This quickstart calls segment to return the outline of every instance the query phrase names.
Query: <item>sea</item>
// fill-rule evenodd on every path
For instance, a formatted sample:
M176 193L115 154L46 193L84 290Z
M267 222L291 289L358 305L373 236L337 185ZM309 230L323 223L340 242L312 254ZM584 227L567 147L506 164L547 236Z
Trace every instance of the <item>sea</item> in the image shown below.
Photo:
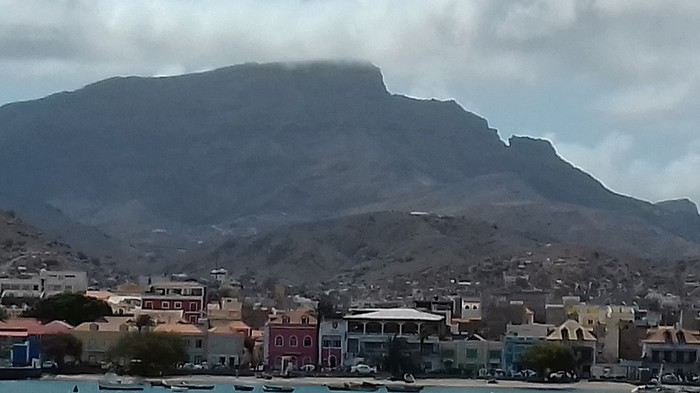
M0 381L0 393L72 393L76 391L80 393L106 393L106 391L100 391L96 382L81 382L46 380L30 380L26 381ZM490 386L462 388L448 387L425 387L424 393L520 393L552 392L552 389L542 390L534 388L516 389L494 385ZM295 393L330 393L324 386L295 386ZM193 392L234 393L233 385L227 384L217 384L214 390L207 391L203 390L190 390ZM599 391L588 389L580 390L575 388L556 390L560 392L565 392L608 393L603 390ZM145 387L144 393L166 393L171 391L163 387ZM262 385L257 385L253 393L262 393ZM380 389L376 393L386 393L385 389Z

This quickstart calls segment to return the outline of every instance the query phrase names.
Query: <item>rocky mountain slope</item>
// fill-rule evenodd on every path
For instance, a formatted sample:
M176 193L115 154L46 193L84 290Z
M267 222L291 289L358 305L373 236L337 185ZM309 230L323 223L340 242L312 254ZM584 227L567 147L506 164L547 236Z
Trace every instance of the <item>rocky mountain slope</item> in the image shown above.
M96 272L104 269L100 260L74 249L63 241L46 234L22 220L13 211L0 211L0 271L15 274L25 271L30 272L35 272L43 268L50 269L79 269L93 272L92 277L97 278L103 275Z
M548 142L519 136L504 143L484 119L463 109L453 101L419 100L388 92L379 69L369 64L320 62L293 64L244 64L201 73L159 78L121 77L101 81L76 91L55 94L42 99L5 105L0 110L0 198L5 206L32 217L40 227L45 216L36 212L47 207L60 214L49 222L60 233L61 223L109 240L103 245L124 260L165 261L230 237L264 232L287 224L316 221L375 211L398 210L424 210L440 214L463 215L508 227L517 232L595 247L609 247L646 256L697 255L700 241L700 215L678 202L657 205L613 193L587 174L561 159Z

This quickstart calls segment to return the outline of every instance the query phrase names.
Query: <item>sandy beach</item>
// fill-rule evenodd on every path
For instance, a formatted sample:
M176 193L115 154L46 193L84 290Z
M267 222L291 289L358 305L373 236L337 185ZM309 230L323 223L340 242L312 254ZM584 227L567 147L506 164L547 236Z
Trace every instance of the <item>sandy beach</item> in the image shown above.
M430 378L417 380L416 384L428 387L467 388L482 388L487 387L492 390L509 389L522 389L542 391L569 391L573 390L591 392L630 392L634 385L623 383L601 382L593 382L583 381L571 384L547 384L518 381L500 381L496 384L487 384L486 380L466 379L451 379ZM164 380L184 380L207 383L222 384L232 384L236 383L251 384L261 384L292 385L296 386L309 385L315 386L347 382L358 382L364 380L378 383L391 382L369 378L304 377L294 378L274 378L270 380L264 380L252 377L214 376L194 375L189 376L168 377ZM89 374L81 374L79 375L59 375L42 377L42 380L83 381L96 381L104 377L103 375Z

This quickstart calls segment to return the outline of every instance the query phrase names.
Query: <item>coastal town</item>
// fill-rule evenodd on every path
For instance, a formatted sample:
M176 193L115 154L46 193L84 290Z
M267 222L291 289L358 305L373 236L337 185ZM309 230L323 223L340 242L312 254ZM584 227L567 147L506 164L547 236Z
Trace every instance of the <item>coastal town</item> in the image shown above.
M700 318L690 291L686 296L653 294L646 308L638 304L594 304L576 295L555 296L551 291L515 288L507 291L482 295L466 289L448 294L427 296L417 291L398 300L377 301L367 297L344 297L337 290L310 296L293 287L276 284L270 289L246 288L239 278L221 267L210 271L209 277L193 278L184 274L145 276L107 288L92 288L86 272L41 270L33 273L25 271L0 277L4 320L0 325L0 338L4 370L34 369L37 375L79 370L83 373L130 372L124 359L113 354L122 337L135 334L165 334L178 337L184 344L185 355L170 372L179 375L193 374L246 375L258 373L282 376L318 375L339 376L393 374L407 374L423 377L449 376L463 378L534 380L608 380L644 383L659 377L666 383L697 383L699 374ZM64 319L47 320L32 313L34 304L72 293L110 306L105 315L73 325ZM546 346L565 349L574 357L570 370L564 373L549 369L537 369L526 359L530 350ZM80 353L42 353L54 336L71 336L79 341Z

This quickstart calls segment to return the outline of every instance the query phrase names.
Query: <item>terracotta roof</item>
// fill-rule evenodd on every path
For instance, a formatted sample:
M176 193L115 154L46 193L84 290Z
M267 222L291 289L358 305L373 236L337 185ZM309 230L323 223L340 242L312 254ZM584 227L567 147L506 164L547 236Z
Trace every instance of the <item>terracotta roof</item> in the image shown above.
M43 335L61 334L65 334L69 333L73 328L73 326L63 321L52 321L43 325Z
M90 326L94 323L98 325L99 331L104 332L117 332L121 331L121 326L126 324L127 325L133 325L134 317L125 317L107 316L100 320L93 322L85 322L77 326L72 330L77 331L90 331Z
M172 323L168 324L163 324L159 325L154 328L154 332L170 333L186 335L202 335L204 332L198 327L192 324L182 323Z
M221 335L236 335L243 334L247 335L251 332L251 328L248 325L241 321L234 321L226 325L213 327L208 331L211 333Z
M33 318L18 318L16 319L9 319L5 321L2 328L7 329L25 329L28 335L34 336L43 334L43 327L42 323L38 320Z
M667 343L680 344L684 343L697 345L700 344L700 332L691 330L680 329L670 326L660 326L660 327L649 330L646 338L641 342L652 344L662 344Z
M546 339L549 341L562 341L566 340L573 341L597 341L597 340L590 330L584 327L578 322L574 320L567 320L548 335Z

